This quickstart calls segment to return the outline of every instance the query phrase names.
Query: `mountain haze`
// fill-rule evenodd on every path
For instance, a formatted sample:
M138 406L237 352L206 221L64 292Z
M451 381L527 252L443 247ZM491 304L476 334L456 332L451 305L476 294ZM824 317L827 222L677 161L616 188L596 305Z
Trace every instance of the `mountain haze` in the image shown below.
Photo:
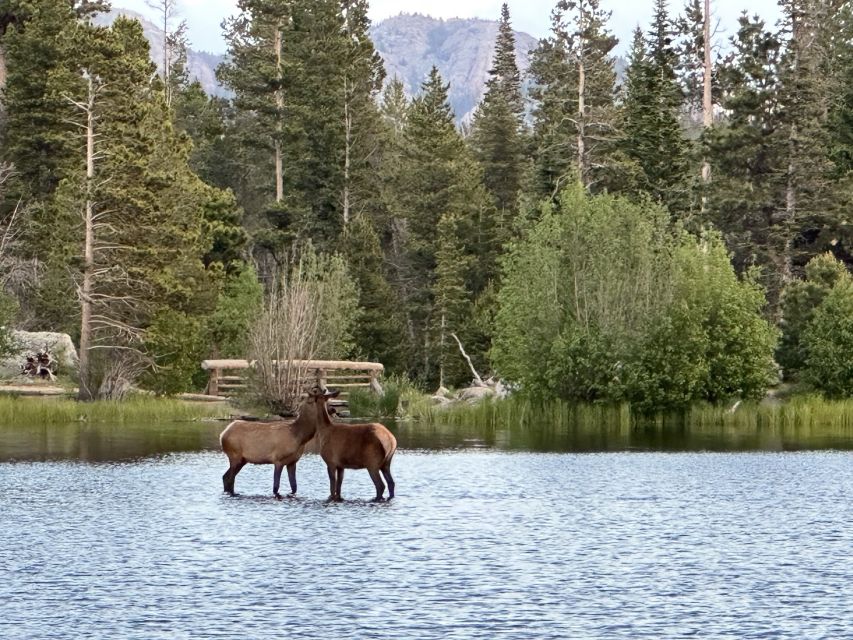
M416 95L433 65L437 66L445 82L450 82L449 99L458 121L468 121L482 98L492 59L498 28L498 21L478 19L439 19L417 14L401 14L376 23L371 30L371 36L377 50L383 58L388 78L400 77L409 95ZM529 66L529 53L538 43L534 37L522 32L515 32L517 64L523 76Z
M498 28L497 20L473 19L437 19L422 14L401 14L371 25L371 35L376 49L383 59L388 80L395 77L401 78L408 96L417 95L433 64L438 68L445 82L450 82L449 99L458 122L469 122L484 93L488 72L491 65ZM198 80L209 95L226 96L230 93L216 81L215 69L226 57L189 48L188 53L188 67L191 78ZM136 19L142 23L144 32L151 45L151 55L156 64L161 65L164 42L163 32L158 26L137 12L118 8L97 17L97 24L109 25L120 15ZM515 31L517 65L524 78L530 63L530 51L537 46L537 39L527 33ZM617 59L617 71L621 77L625 64L623 60Z

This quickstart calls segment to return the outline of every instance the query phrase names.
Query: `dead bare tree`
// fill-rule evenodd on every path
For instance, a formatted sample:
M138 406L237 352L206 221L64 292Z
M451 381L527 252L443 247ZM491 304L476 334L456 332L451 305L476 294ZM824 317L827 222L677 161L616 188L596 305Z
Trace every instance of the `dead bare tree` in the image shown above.
M25 253L22 243L22 235L29 208L24 204L22 200L18 200L7 214L0 221L0 292L5 292L13 298L19 300L25 299L33 290L38 282L40 271L40 266L37 260L23 257ZM2 199L6 184L15 174L14 169L10 164L0 163L0 199Z
M180 11L178 0L146 0L147 6L158 13L158 25L162 31L163 37L163 49L161 61L166 103L171 106L174 96L174 88L175 84L173 74L176 69L176 62L182 67L186 62L187 36L187 24L185 20L177 21Z
M278 414L291 415L295 412L310 374L309 367L303 362L313 359L317 352L321 341L321 310L323 290L305 277L298 268L289 274L280 274L268 293L261 313L250 332L250 357L254 362L254 372L256 392L260 399Z

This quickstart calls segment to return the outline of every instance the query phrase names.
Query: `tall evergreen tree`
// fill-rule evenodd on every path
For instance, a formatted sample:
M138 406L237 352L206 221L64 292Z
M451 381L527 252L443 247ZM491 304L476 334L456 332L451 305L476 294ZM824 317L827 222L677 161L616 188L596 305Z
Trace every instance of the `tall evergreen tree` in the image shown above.
M775 236L778 271L784 284L800 273L811 256L829 249L840 240L839 231L845 234L848 247L853 236L838 227L837 222L840 209L846 210L850 202L849 194L840 193L834 181L831 160L827 152L831 145L826 117L835 101L834 88L830 71L833 53L832 42L839 33L838 10L844 3L838 1L822 2L815 0L783 0L779 3L783 13L782 34L786 39L780 75L780 99L783 109L781 125L786 139L785 195L783 220Z
M597 190L626 188L624 174L627 167L617 149L618 131L618 111L615 103L616 77L612 51L618 41L608 30L609 13L601 8L598 0L561 0L552 13L552 35L541 42L532 57L531 72L535 84L531 94L536 102L534 113L537 189L543 195L552 196L569 182L579 177L587 189Z
M399 167L394 183L393 225L403 249L396 281L403 285L401 295L405 302L407 327L413 345L410 372L425 381L438 382L438 357L440 336L436 334L435 283L439 242L436 232L442 216L455 216L468 253L478 258L464 277L470 300L478 295L495 273L495 211L483 186L479 167L454 125L454 117L447 100L447 88L434 66L418 95L411 105L403 135ZM445 329L458 333L465 339L464 328L453 326Z
M634 34L625 83L624 112L624 147L626 154L641 167L640 187L669 208L673 215L683 215L689 208L689 176L688 147L680 122L682 96L676 77L677 56L674 45L675 31L664 0L656 0L652 27L644 40L638 28Z
M495 200L498 210L502 212L505 219L513 219L516 208L523 168L523 123L524 107L521 91L520 73L515 58L515 38L511 26L508 6L503 4L493 60L486 86L485 95L474 117L470 140L476 156L483 168L484 185Z
M732 39L732 51L720 69L721 103L725 116L714 127L705 139L714 180L708 193L708 216L722 232L738 268L742 270L751 264L772 265L771 238L774 228L780 221L778 208L783 196L785 163L784 143L780 119L782 110L779 99L782 44L776 33L767 29L763 20L742 15L738 32ZM769 292L774 289L771 272L765 274Z

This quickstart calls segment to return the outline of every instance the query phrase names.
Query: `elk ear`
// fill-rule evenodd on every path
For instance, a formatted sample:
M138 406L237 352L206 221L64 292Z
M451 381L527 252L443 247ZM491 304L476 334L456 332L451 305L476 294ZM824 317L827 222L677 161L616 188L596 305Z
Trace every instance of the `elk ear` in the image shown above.
M325 393L325 397L328 398L335 398L339 396L340 392L339 390L335 390L333 391L328 391Z

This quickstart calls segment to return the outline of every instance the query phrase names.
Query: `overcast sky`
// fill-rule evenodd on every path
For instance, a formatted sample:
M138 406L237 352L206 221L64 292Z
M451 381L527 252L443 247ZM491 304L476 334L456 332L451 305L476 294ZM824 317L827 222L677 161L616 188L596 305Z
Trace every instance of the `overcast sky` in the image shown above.
M374 22L401 12L418 13L444 18L460 17L465 18L474 17L495 19L499 17L502 0L372 0L370 13ZM179 0L182 16L187 20L192 48L223 54L226 47L222 38L220 24L224 18L236 12L236 0ZM619 52L626 50L632 30L638 23L645 29L650 21L653 0L602 0L602 6L612 11L611 29L621 40ZM751 13L758 13L770 23L774 23L779 14L776 0L712 0L712 10L720 25L720 40L733 33L738 15L747 7ZM513 26L517 30L526 32L538 38L548 34L551 11L557 0L508 0ZM144 0L113 0L113 6L135 10L148 15L153 14ZM672 12L680 11L684 1L669 2Z

